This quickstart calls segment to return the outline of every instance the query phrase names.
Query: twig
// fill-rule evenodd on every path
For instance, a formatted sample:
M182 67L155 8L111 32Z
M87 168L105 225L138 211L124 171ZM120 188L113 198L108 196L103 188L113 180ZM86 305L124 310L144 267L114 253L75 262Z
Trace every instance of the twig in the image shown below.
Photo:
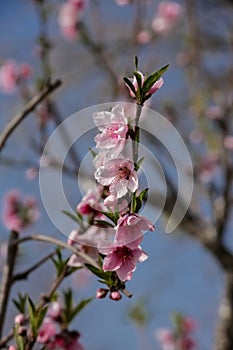
M24 108L23 111L16 115L9 123L5 128L0 135L0 151L1 151L5 143L9 137L17 127L24 119L27 115L33 111L37 106L39 104L50 94L55 90L61 85L61 81L57 79L54 83L48 82L47 85L38 95L34 96Z
M69 250L74 254L78 256L88 263L94 266L99 269L99 265L89 256L83 252L79 251L74 247L69 245L66 243L56 239L55 238L42 235L29 235L31 236L26 236L22 238L15 241L14 244L18 244L23 243L23 242L32 240L44 242L53 244Z
M11 280L11 284L19 280L27 279L30 273L37 269L39 267L46 262L51 258L52 258L55 253L56 255L56 252L54 252L49 254L40 260L32 266L23 272L17 274L12 276Z
M17 250L18 246L14 243L18 238L18 233L12 230L9 240L7 256L7 260L5 265L3 269L3 273L2 278L0 289L0 339L1 337L2 331L4 324L5 316L7 308L8 300L10 294L11 284L11 280L15 262L17 253Z

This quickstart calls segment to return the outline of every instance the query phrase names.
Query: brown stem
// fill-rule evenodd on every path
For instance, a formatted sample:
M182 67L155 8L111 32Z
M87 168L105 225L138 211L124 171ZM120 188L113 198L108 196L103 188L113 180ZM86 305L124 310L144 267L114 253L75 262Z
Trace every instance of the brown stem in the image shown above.
M3 269L2 279L0 289L0 339L2 333L8 301L10 293L11 285L11 280L14 268L16 258L17 254L17 248L18 246L14 244L14 242L18 237L18 233L14 231L12 231L10 235L9 242L8 246L7 259L6 263Z
M61 81L57 79L54 83L48 82L47 85L38 95L34 96L24 108L23 111L16 115L9 123L5 128L0 135L0 151L1 151L5 143L9 137L18 126L25 118L28 114L32 112L37 106L39 104L50 94L61 85Z
M233 350L233 327L232 329L233 321L233 272L225 273L225 293L220 305L219 312L219 321L217 329L214 350Z
M12 284L17 281L25 279L27 279L30 274L46 262L51 258L52 258L55 253L56 255L56 252L54 252L49 254L40 260L32 266L23 272L17 274L12 276L11 283Z

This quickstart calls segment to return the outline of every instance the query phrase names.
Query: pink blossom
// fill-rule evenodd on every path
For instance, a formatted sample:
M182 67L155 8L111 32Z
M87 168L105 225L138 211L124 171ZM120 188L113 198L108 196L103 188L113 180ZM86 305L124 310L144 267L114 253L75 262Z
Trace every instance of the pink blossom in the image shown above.
M123 242L126 244L132 242L136 240L142 240L143 236L143 231L148 231L148 230L152 231L154 230L154 226L153 225L149 220L144 217L131 213L133 214L126 214L118 219L116 230L115 241L118 242Z
M137 173L134 169L134 164L131 160L123 158L117 158L108 161L102 166L96 170L95 174L95 178L98 182L104 186L109 186L109 193L117 198L122 198L128 191L135 192L138 188L138 178Z
M30 77L31 75L31 68L28 64L24 63L20 65L18 65L15 61L11 60L7 60L0 68L0 87L4 93L12 93L15 91L16 87L17 84L20 79L26 79Z
M183 320L183 328L185 332L192 332L196 329L197 325L195 321L194 319L193 321L193 319L189 317L185 317Z
M132 274L136 268L136 263L145 261L148 257L146 253L142 249L139 245L141 239L131 242L126 244L119 242L109 243L111 242L101 242L98 246L100 253L101 253L107 256L104 258L103 267L103 271L116 271L117 274L120 280L124 281L132 279Z
M126 199L124 199L121 201L119 201L114 195L110 195L106 197L104 201L104 205L109 208L114 212L115 211L117 211L122 214L126 212L128 209L128 204L129 204Z
M163 86L164 82L163 78L161 78L157 80L148 92L147 94L154 94L156 92ZM131 80L135 88L136 92L138 91L138 85L136 77L134 76L133 80L132 78ZM144 76L140 71L137 71L138 74L140 74L142 83L143 86L145 78ZM136 97L132 90L130 88L130 95L135 98ZM128 85L127 86L129 89Z
M83 346L79 343L79 334L75 332L71 332L65 331L58 334L56 335L54 340L52 341L47 345L48 349L52 349L71 350L84 350Z
M44 344L48 342L51 338L55 336L56 332L56 327L53 320L49 318L46 317L43 322L41 326L38 331L37 342L40 343Z
M224 147L228 150L233 150L233 135L228 135L224 137L223 141Z
M184 337L181 341L181 349L184 350L193 350L195 346L195 342L190 338L188 337Z
M82 199L80 203L78 204L77 209L78 212L83 215L88 215L93 214L99 216L103 214L99 211L103 211L104 208L100 205L100 198L93 190L89 189L87 193Z
M126 135L128 130L127 119L125 115L123 107L120 105L116 105L118 106L113 107L111 112L105 111L94 113L93 117L94 121L100 132L100 133L95 136L96 147L102 150L110 152L105 155L108 155L108 159L114 158L118 156L123 149L125 145L126 139Z
M35 167L31 167L27 169L25 173L26 178L29 180L34 180L38 175L38 168Z
M161 1L158 7L158 9L152 23L152 29L157 33L162 34L171 31L174 27L181 16L183 12L182 6L180 4L170 1Z
M152 37L151 33L149 31L145 30L142 30L144 31L139 32L137 36L137 40L139 44L145 44L149 43Z
M217 154L209 154L201 158L201 160L198 169L200 178L203 182L207 182L211 181L214 177L218 169L219 164L219 158Z
M156 331L155 335L157 339L160 343L162 347L163 350L175 350L175 340L172 331L171 331L167 329L161 328Z
M21 314L17 314L14 319L14 323L17 324L22 325L24 323L25 319L25 318L24 314L20 313Z
M58 21L60 26L61 31L64 37L69 40L73 40L77 37L78 33L78 24L82 19L84 10L86 6L87 2L86 0L68 0L67 2L62 5L61 5L58 17Z
M54 320L55 320L59 319L61 315L62 309L61 303L59 301L55 301L53 302L52 302L47 312L47 316Z
M92 259L97 260L98 256L98 252L97 247L98 242L113 237L115 232L113 228L102 228L92 225L87 229L85 233L81 233L77 230L73 230L68 240L68 244L74 245L74 241L76 242L75 245L78 251L82 252L90 256ZM70 258L68 265L77 267L82 266L85 261L86 260L74 254Z
M16 347L12 345L10 345L8 349L9 350L16 350Z
M29 225L37 220L39 216L39 211L37 207L36 200L31 196L22 196L19 192L15 191L11 191L6 194L4 200L2 218L3 222L7 229L19 231L25 229Z
M208 108L206 113L208 118L213 120L217 120L222 119L223 115L223 111L220 107L216 105L213 105Z

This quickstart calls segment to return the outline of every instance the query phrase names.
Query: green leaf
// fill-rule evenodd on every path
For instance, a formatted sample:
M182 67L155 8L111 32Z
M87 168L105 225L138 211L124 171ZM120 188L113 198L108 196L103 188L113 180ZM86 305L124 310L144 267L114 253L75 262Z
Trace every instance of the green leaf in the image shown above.
M115 212L117 213L109 212L107 212L101 211L102 215L103 214L112 221L114 221L112 222L116 225L119 218L119 213Z
M157 71L152 73L152 74L148 76L148 78L144 81L143 88L143 95L146 96L146 95L152 87L157 80L163 75L168 68L169 66L169 64L166 65Z
M26 306L27 296L28 298L27 294L23 295L20 293L18 293L18 300L14 299L12 300L14 304L19 311L19 312L24 314L25 312Z
M135 55L134 60L136 70L138 70L138 57L136 56Z
M98 277L103 279L105 280L107 275L105 274L107 273L102 270L98 269L92 265L87 263L83 264L86 266L88 270L89 270Z
M24 338L20 335L18 333L18 328L20 327L19 323L18 326L17 324L14 330L14 335L17 347L17 350L25 350Z
M110 227L114 228L114 224L113 226L110 222L103 220L95 220L95 224L97 224L99 228L100 227L104 227L103 228L107 227L111 226Z
M138 161L135 167L135 170L138 171L141 166L141 165L143 162L145 158L146 157L143 157L139 160Z
M96 151L95 153L91 147L89 147L89 151L91 154L93 158L95 158L97 154Z
M79 224L83 223L82 222L82 217L79 213L75 214L72 213L65 210L62 210L63 213L69 217L74 221Z
M72 319L85 308L86 305L90 303L93 299L91 298L89 298L87 299L82 300L79 304L78 302L77 306L73 309L72 313L72 317L73 315Z
M136 92L135 88L133 84L130 80L129 78L125 77L123 79L126 84L127 86L128 84L128 86L135 96L136 98Z
M146 197L148 192L148 188L144 190L137 196L136 197L135 192L132 197L132 202L131 207L134 213L138 213L142 206L143 202L144 201Z
M137 97L140 97L141 96L142 82L142 78L140 73L136 72L134 72L134 75L136 79L138 87L137 92Z
M27 298L28 302L29 318L31 329L33 335L35 338L37 333L36 320L36 309L33 302L30 297Z
M43 321L46 315L48 308L48 306L44 307L38 311L36 318L36 326L37 330L39 329L42 324Z

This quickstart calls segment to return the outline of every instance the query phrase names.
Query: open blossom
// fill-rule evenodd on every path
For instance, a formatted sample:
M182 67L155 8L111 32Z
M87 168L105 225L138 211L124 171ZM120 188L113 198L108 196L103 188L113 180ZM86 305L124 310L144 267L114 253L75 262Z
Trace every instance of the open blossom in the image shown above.
M105 151L109 151L104 155L109 159L114 158L118 156L123 149L125 145L126 140L126 136L128 129L127 119L124 112L124 108L120 105L116 105L118 106L113 107L111 112L105 111L94 113L93 117L94 121L100 132L100 133L95 136L96 147Z
M36 201L32 196L28 196L22 197L20 193L16 191L12 191L7 193L4 199L2 218L3 222L7 229L12 230L20 231L38 219L39 215L39 211L37 206Z
M55 336L56 332L56 326L53 320L47 317L46 317L43 322L41 326L38 331L37 342L40 343L44 344L48 342L51 338Z
M133 214L126 214L118 219L116 230L115 241L118 242L118 241L126 243L134 242L136 240L141 239L142 241L143 235L143 231L148 231L148 230L152 231L154 230L154 226L153 225L149 220L144 217L140 216L137 214L131 213Z
M87 2L87 0L69 0L63 4L60 9L58 17L58 21L60 26L61 31L63 35L66 39L73 40L77 37L78 31L78 23L82 20L83 16L83 12L86 6Z
M141 241L141 239L125 244L124 242L113 242L115 243L107 242L101 242L98 246L100 253L106 255L104 259L103 266L103 271L116 271L119 278L122 281L130 280L132 278L132 274L136 268L136 263L145 261L148 257L146 253L142 249L139 245Z
M27 64L25 63L21 64L17 64L15 61L11 60L7 60L0 68L0 88L3 92L8 93L12 93L15 91L18 81L22 79L26 79L30 77L32 72L31 67Z
M161 78L156 81L148 92L147 94L149 95L150 93L151 95L154 94L156 92L163 86L164 82L163 78ZM137 93L138 89L138 85L135 75L133 79L131 79L131 80L134 87ZM140 74L142 83L142 87L143 86L145 78L143 74L139 71L136 72L139 74ZM132 90L130 88L130 95L135 98L136 97ZM127 86L129 89L128 85Z
M172 30L181 16L183 11L182 6L179 4L172 1L161 1L158 7L158 9L152 23L152 29L157 33L163 34Z
M84 350L83 346L79 343L79 339L80 335L76 332L73 332L65 331L58 334L56 335L54 339L47 344L47 348L49 349L53 349L58 350L56 349L65 350Z
M98 182L104 186L109 186L109 193L117 198L122 198L128 191L135 192L138 188L138 178L137 173L134 169L134 164L131 160L123 158L117 158L108 161L102 166L96 170L95 174L95 178Z
M83 215L88 215L92 214L97 215L103 215L99 212L104 210L103 209L103 208L99 202L100 200L99 196L93 190L89 189L87 193L82 199L80 203L78 204L77 209L78 212Z

